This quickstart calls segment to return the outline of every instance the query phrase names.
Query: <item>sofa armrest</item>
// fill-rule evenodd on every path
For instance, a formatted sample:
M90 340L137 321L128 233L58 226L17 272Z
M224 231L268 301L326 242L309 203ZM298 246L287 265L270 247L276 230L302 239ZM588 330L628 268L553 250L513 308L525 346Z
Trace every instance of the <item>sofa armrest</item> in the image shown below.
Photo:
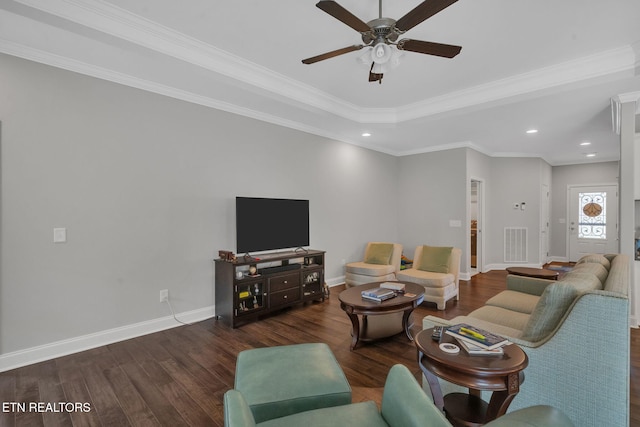
M568 417L561 411L550 406L542 405L538 405L508 413L493 421L486 424L486 427L574 427L574 425Z
M553 280L542 279L524 276L511 275L507 275L506 280L506 289L521 292L533 295L541 296L547 286L554 283L558 283L557 281Z
M230 389L224 395L224 427L255 427L256 425L252 412L249 406L241 393L234 389Z
M387 377L383 393L381 408L381 414L390 427L416 427L428 425L430 427L451 427L451 425L427 396L407 367L403 365L397 364L392 367Z

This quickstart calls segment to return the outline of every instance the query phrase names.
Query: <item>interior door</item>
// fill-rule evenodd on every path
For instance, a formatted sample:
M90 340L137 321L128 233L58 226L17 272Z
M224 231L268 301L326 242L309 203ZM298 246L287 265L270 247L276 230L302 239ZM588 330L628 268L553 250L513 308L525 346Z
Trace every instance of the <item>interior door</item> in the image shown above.
M568 233L569 237L569 260L575 262L583 255L591 253L597 253L601 254L618 252L618 198L617 185L603 185L599 186L573 186L569 187L568 213L569 225Z

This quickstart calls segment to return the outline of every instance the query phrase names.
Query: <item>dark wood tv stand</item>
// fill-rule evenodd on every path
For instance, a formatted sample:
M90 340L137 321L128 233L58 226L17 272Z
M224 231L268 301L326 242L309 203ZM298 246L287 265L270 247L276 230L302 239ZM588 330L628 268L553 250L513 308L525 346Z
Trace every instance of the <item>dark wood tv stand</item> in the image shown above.
M219 259L215 259L215 308L216 318L234 328L244 323L257 320L261 316L292 305L313 300L324 300L323 286L324 282L324 251L312 250L276 252L251 256L238 256L235 262L231 262ZM258 274L252 275L248 272L252 266L256 267Z

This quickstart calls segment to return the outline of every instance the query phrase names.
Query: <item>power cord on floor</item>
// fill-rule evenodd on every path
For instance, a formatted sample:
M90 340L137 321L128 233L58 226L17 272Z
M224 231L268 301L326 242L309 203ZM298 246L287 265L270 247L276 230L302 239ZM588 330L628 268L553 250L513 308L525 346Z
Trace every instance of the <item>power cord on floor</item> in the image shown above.
M170 302L168 298L165 301L169 307L173 317L177 322L187 326L190 326L194 324L195 323L187 323L182 321L177 318Z

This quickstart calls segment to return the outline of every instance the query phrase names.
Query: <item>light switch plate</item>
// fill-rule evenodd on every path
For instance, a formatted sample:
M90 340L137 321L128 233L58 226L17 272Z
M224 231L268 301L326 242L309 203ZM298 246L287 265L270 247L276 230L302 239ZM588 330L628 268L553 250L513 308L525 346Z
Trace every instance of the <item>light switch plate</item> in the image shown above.
M66 228L54 228L53 231L53 242L56 243L64 243L67 241L66 232Z

